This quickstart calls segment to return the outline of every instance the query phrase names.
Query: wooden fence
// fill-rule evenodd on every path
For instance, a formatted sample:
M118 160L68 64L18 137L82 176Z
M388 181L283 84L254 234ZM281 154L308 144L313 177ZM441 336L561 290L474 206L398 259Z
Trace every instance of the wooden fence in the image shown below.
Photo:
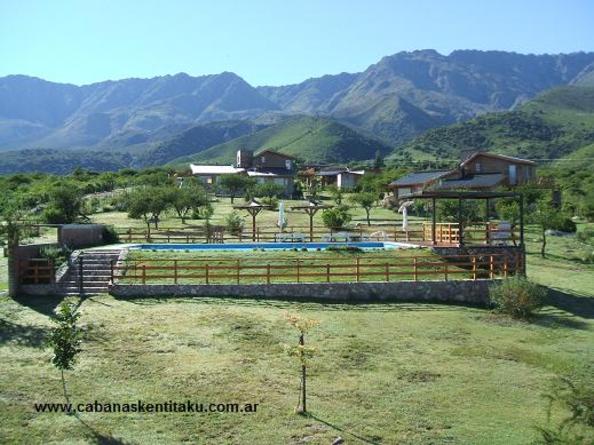
M47 259L29 259L27 260L22 260L18 262L18 275L20 284L55 284L55 270L53 262Z
M163 228L153 231L149 234L146 230L127 228L117 229L121 242L134 243L150 242L155 243L213 243L236 242L253 242L253 235L251 229L235 234L230 233L220 226L208 234L205 230L192 227L187 228ZM413 223L406 232L399 226L376 225L337 230L333 230L318 226L314 227L313 234L313 241L343 241L346 233L351 241L365 240L380 241L410 242L424 244L430 244L432 239L432 227L430 223ZM463 232L465 244L490 244L502 242L513 242L519 237L513 231L501 230L496 224L488 222L474 224L465 228ZM274 242L285 241L289 242L304 241L310 241L309 226L288 226L282 234L277 227L264 226L256 228L256 242ZM460 231L457 223L436 223L435 242L440 245L458 245L460 240Z
M306 260L287 258L264 263L260 260L245 258L223 259L154 259L128 260L118 266L114 261L111 265L112 282L117 278L122 284L254 284L324 282L352 282L373 281L386 282L400 280L442 279L447 280L457 277L464 279L471 279L505 277L522 269L522 259L519 254L512 257L504 254L491 254L487 255L455 255L436 258L427 256L392 257L384 256L369 256L329 261L324 259Z

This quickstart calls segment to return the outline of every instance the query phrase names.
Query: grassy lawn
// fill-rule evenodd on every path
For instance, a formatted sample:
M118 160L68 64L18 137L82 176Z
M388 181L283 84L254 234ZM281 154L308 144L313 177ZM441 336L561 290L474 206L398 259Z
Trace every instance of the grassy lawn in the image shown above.
M594 365L594 336L592 315L572 314L552 308L545 309L532 324L495 318L485 310L450 306L411 304L358 306L287 303L269 301L212 299L118 300L104 295L83 301L81 322L86 332L79 364L67 375L74 403L98 400L106 402L191 400L205 402L260 403L256 414L81 414L94 433L70 415L33 413L33 402L62 401L59 373L50 364L51 353L41 342L56 299L29 299L20 303L1 296L0 389L1 439L2 443L87 443L116 438L127 443L304 443L327 444L340 435L349 443L410 443L525 444L535 437L534 426L545 423L545 406L542 394L554 374L584 373ZM298 364L286 356L282 345L296 342L296 337L282 317L286 311L301 313L322 322L306 339L317 349L308 386L311 418L292 414L298 395Z
M4 257L0 257L0 292L4 291L8 286L8 274L7 276L8 271L7 258Z

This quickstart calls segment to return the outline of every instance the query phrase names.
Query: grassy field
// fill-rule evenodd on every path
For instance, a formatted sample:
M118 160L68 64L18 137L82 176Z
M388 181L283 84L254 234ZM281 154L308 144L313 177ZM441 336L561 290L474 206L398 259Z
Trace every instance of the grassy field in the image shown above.
M269 301L212 299L118 300L106 295L85 300L81 306L85 338L79 362L68 378L74 403L98 400L105 402L191 400L207 403L218 402L260 403L256 414L81 414L92 430L70 415L33 413L33 402L62 401L59 373L50 364L51 353L42 343L56 299L0 300L1 333L0 397L1 443L258 443L302 443L327 444L340 435L349 443L410 443L525 444L535 437L534 426L545 423L545 402L542 396L548 382L555 374L584 373L594 365L594 337L592 314L574 314L548 307L530 324L495 317L485 310L450 306L411 304L358 306L287 303ZM292 414L298 395L298 364L284 353L284 345L296 342L296 337L282 318L287 311L319 320L321 324L306 339L318 351L312 363L309 386L311 418Z

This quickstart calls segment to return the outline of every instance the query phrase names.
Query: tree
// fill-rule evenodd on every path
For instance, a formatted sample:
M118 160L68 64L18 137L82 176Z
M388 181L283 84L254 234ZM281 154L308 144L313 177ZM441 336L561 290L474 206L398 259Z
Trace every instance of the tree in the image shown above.
M231 198L231 203L233 203L235 198L248 188L252 182L249 177L241 175L235 174L223 175L219 182L221 189L229 194Z
M142 219L147 226L148 234L150 238L150 223L153 222L156 230L158 228L158 224L161 214L171 206L173 201L173 188L169 186L162 187L158 186L148 186L134 189L128 196L126 200L126 205L129 217L135 219Z
M172 189L172 199L171 204L184 225L185 223L185 219L190 211L198 213L201 208L209 205L209 201L208 196L203 188L194 186L189 187L175 188Z
M84 205L84 197L83 192L75 183L66 183L50 189L48 196L48 204L44 211L44 218L46 222L53 224L66 224L75 222L78 220L87 218L83 211Z
M286 317L287 322L297 330L299 334L297 346L287 348L287 351L290 356L295 357L299 360L301 367L301 371L300 394L298 406L296 408L296 412L302 414L307 412L307 393L306 389L307 379L307 368L309 365L309 361L313 356L315 352L315 349L305 346L305 334L311 329L320 323L316 320L304 318L298 315L291 314L287 314Z
M327 187L327 188L336 204L339 205L342 203L343 197L343 193L342 189L334 185L331 185Z
M53 349L54 355L51 361L55 367L60 370L64 394L67 404L71 404L66 385L64 371L73 369L77 356L80 351L81 333L77 323L80 316L75 305L64 302L59 307L56 316L52 319L56 326L49 332L48 343Z
M348 207L342 205L333 208L327 209L322 212L322 219L327 228L333 229L337 229L341 228L345 225L351 221L351 216L348 212Z
M370 212L375 204L377 199L377 195L372 192L360 192L351 197L351 201L364 209L366 213L367 224L370 225Z
M264 182L255 186L254 191L254 196L261 198L273 198L281 196L285 193L285 187L279 184L272 182Z
M540 199L536 204L536 205L532 212L529 212L529 220L540 227L542 239L541 250L541 257L546 258L546 249L547 241L546 234L547 230L552 229L558 226L560 217L559 214L559 210L555 209L549 199Z
M377 169L385 166L385 163L382 155L380 150L377 150L375 154L375 157L373 167Z

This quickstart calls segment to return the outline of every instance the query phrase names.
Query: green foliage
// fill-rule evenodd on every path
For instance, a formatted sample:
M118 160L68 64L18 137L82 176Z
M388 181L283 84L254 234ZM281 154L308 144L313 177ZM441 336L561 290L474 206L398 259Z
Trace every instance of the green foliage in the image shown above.
M76 183L70 183L56 186L51 189L48 194L48 204L44 211L44 219L47 223L54 224L64 224L76 222L87 218L83 213L84 204L83 193Z
M208 196L204 188L197 185L191 185L193 186L188 186L172 188L170 194L171 204L174 209L184 224L187 216L191 211L194 213L199 213L201 208L210 206L210 204Z
M77 322L80 316L75 306L66 302L62 302L58 308L56 316L52 320L55 326L51 330L48 339L49 346L53 348L53 354L52 362L56 368L62 371L72 369L76 360L76 357L81 350L79 346L81 342L81 332L77 325Z
M228 232L234 235L239 235L243 231L244 225L244 221L237 211L232 211L225 219L225 227Z
M330 194L337 205L341 205L342 203L343 197L343 193L342 189L334 185L329 185L331 186L326 187L327 190Z
M173 200L173 188L169 186L146 186L142 187L138 187L128 194L127 199L127 208L129 217L135 219L142 219L147 224L147 228L150 233L150 222L154 222L155 228L158 228L158 222L161 214L169 208L170 208Z
M377 200L377 194L373 192L360 192L355 194L351 198L351 202L358 205L364 209L366 213L366 219L369 226L370 224L370 212L372 208L375 204Z
M59 267L62 263L66 262L71 252L70 250L64 247L49 245L51 246L43 246L40 250L40 256L53 262L55 267Z
M285 187L279 184L272 182L265 182L256 185L253 189L253 196L263 198L277 198L285 194Z
M529 281L525 278L518 275L492 285L489 292L490 298L497 311L511 316L515 318L527 319L532 315L534 311L543 306L546 295L546 289Z
M340 205L333 208L323 210L322 215L322 219L325 226L332 229L339 229L343 227L351 221L351 216L348 211L348 207Z
M478 202L473 200L462 200L461 208L458 199L441 199L437 201L437 210L439 217L445 221L454 222L459 222L459 218L463 226L466 226L474 222L481 221L482 217L480 210L480 206Z
M520 218L520 208L519 204L516 199L512 200L500 199L496 201L496 208L498 216L501 220L507 221L513 224L517 223Z
M113 226L105 225L103 227L102 239L103 237L103 242L107 244L113 244L118 243L120 242L119 235Z
M237 174L233 174L229 175L223 175L220 180L218 186L226 193L228 193L231 198L231 203L233 203L235 198L248 189L253 186L254 181L250 178L246 176Z

